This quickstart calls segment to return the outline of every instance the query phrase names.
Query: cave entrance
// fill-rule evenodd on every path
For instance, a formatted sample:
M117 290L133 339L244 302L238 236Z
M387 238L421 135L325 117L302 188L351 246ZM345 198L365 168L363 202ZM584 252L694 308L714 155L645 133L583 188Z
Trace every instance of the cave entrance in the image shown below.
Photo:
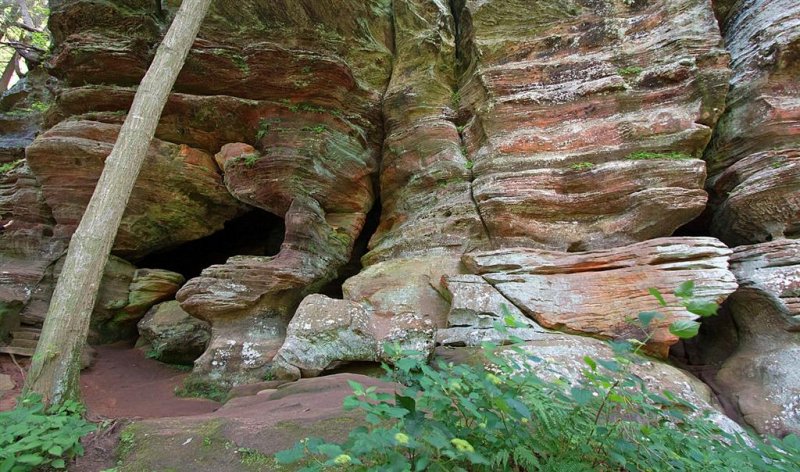
M229 257L238 255L271 256L277 255L284 239L285 228L284 219L260 209L254 209L244 215L226 223L223 229L206 237L185 243L171 249L151 254L133 262L138 267L157 268L169 270L182 274L187 280L199 276L202 270L214 264L224 264Z

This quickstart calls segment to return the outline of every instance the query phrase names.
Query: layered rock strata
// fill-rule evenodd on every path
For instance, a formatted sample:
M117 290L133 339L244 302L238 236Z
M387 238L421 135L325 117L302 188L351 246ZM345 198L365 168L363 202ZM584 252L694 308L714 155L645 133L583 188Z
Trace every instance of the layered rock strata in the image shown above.
M242 213L242 207L229 194L222 184L222 178L211 155L195 148L154 139L126 209L112 251L123 257L138 258L152 252L202 237L222 228L224 222ZM36 176L56 224L56 235L68 238L77 226L103 169L104 160L112 149L120 127L116 125L84 120L61 122L41 135L26 149L26 161Z
M620 340L639 339L647 342L647 350L661 357L666 357L670 346L679 340L668 329L672 322L683 319L695 319L671 293L682 283L691 279L696 284L695 295L698 299L720 303L737 288L736 280L728 268L728 257L732 251L714 238L661 238L615 249L578 253L568 253L531 249L509 249L464 255L464 263L470 271L481 276L517 307L544 327L573 333ZM636 321L637 313L654 310L662 312L664 317L655 321L645 330ZM656 299L647 292L654 287L666 297L668 307L660 307Z
M800 84L797 79L800 72L800 4L792 0L743 0L735 2L721 1L717 5L726 45L731 54L733 73L726 111L715 131L712 143L705 155L709 171L708 187L711 194L711 232L729 245L754 244L784 237L797 238L800 234Z
M704 164L699 158L723 109L729 74L728 61L709 2L698 0L637 2L583 1L530 3L510 0L456 1L460 35L459 55L463 69L459 94L460 105L471 118L462 132L474 176L473 195L495 247L527 246L572 251L615 247L670 234L677 228L700 214L706 204Z
M730 311L735 329L736 349L721 365L714 379L721 394L735 406L745 422L762 434L781 436L800 433L800 369L796 360L800 354L800 241L784 240L736 248L731 258L731 269L737 277L740 287L727 301L726 306ZM705 350L713 350L719 339L712 334L704 343Z

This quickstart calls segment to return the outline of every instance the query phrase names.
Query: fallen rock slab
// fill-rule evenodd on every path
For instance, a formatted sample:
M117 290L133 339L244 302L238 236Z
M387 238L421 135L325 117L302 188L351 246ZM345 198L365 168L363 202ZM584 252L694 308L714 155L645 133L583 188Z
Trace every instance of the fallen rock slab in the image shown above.
M644 311L660 310L666 316L651 325L652 335L648 342L648 350L661 357L666 357L670 346L679 339L668 331L669 325L676 320L697 318L678 303L672 292L683 282L691 280L696 284L695 297L720 303L737 288L734 276L728 269L728 260L731 250L714 238L661 238L615 249L576 253L569 253L519 248L465 254L462 261L470 271L481 276L528 316L546 328L610 339L644 339L647 333L639 326L628 321ZM648 291L656 287L665 297L670 306L661 308Z

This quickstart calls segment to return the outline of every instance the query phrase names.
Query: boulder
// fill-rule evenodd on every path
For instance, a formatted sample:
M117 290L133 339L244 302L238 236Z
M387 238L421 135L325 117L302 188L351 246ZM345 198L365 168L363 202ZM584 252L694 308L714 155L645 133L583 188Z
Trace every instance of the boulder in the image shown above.
M720 303L737 288L734 276L728 269L728 260L731 250L714 238L662 238L635 244L621 248L580 253L571 253L519 248L465 254L463 262L471 272L481 276L528 316L547 328L611 339L645 339L650 334L647 344L648 351L658 356L666 358L670 346L679 340L667 328L676 320L697 318L677 302L671 292L683 282L691 280L696 284L695 294L697 298ZM660 310L666 317L653 321L648 332L631 320L640 312ZM664 294L669 306L660 308L656 299L647 294L652 287Z
M451 303L447 319L447 328L437 330L436 335L437 344L448 346L479 346L484 342L502 344L513 338L524 340L538 339L540 334L548 331L526 316L509 300L479 275L457 275L455 276L443 276L442 284ZM497 324L504 326L499 330L495 328Z
M374 324L371 315L360 303L347 300L336 300L320 295L310 295L303 300L288 326L286 339L273 361L273 367L278 377L286 378L315 377L325 370L335 367L341 362L354 361L377 361L379 353Z
M167 363L178 364L190 364L203 353L210 337L210 327L207 323L192 317L180 308L179 304L175 301L168 301L152 307L137 325L139 333L142 339L148 346L148 356Z
M337 269L346 263L355 240L364 222L364 216L357 214L326 214L315 200L295 199L286 214L286 235L279 254L273 257L253 256L238 256L230 258L225 265L214 265L204 270L200 276L189 280L176 296L182 308L192 315L213 324L212 337L206 352L195 364L195 374L213 377L221 382L227 377L236 378L235 383L258 380L266 374L270 362L283 342L288 322L303 297L319 289L337 276Z
M726 301L726 308L730 311L736 331L737 349L722 364L714 379L721 393L735 406L745 422L760 433L781 436L792 433L800 435L800 367L797 362L800 351L800 240L783 240L736 248L731 258L731 268L741 287ZM712 335L710 339L704 340L704 349L713 350L716 338Z
M425 258L396 259L375 264L345 282L343 287L344 299L338 300L319 295L310 295L304 299L288 326L286 340L275 358L275 368L280 377L291 378L314 376L343 362L351 361L392 362L394 355L391 348L388 352L385 347L390 344L402 351L414 351L424 358L429 358L435 347L435 329L445 327L449 304L443 296L442 278L446 275L456 275L462 271L458 257L433 256Z

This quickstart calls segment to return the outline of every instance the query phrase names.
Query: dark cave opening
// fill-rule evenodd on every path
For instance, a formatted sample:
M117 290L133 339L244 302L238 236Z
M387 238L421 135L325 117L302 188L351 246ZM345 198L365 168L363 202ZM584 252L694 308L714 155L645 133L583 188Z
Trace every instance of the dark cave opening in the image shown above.
M692 220L679 227L673 232L672 236L679 237L693 237L710 236L710 226L712 214L708 206L702 213Z
M202 270L212 265L225 263L228 258L237 255L273 256L278 253L284 239L285 225L282 218L260 209L254 209L244 215L226 223L223 229L206 237L185 243L171 249L151 254L134 262L138 267L157 268L178 272L188 279L199 276Z

